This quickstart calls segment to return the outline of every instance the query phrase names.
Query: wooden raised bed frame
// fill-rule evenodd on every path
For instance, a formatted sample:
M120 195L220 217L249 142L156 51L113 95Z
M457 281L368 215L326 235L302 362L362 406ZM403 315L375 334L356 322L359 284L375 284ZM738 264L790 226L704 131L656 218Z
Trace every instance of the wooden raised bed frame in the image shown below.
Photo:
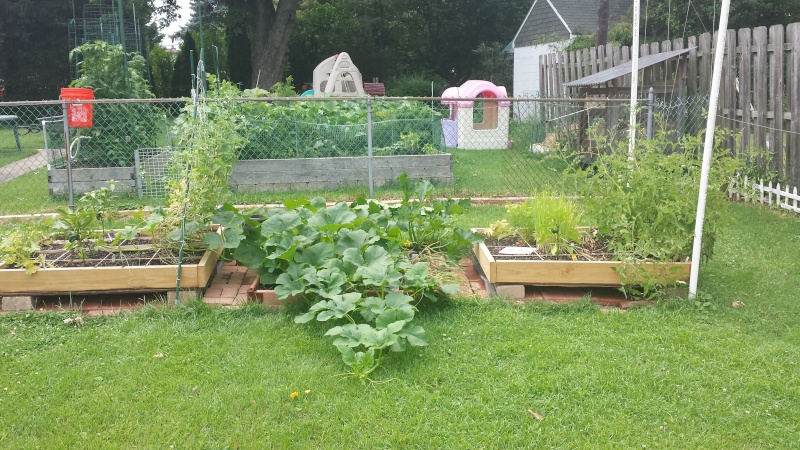
M617 261L563 261L533 260L495 260L484 243L478 243L473 248L478 264L489 282L499 284L516 284L550 286L600 286L617 287L622 285L621 277L617 270L622 263ZM677 263L646 263L646 270L654 275L678 267L672 277L685 282L689 278L690 268L690 262L679 262Z
M170 291L175 289L178 265L129 266L54 268L43 268L29 276L24 269L12 269L5 265L0 265L0 296L16 296L25 295L36 296L48 294L71 293L148 292ZM219 255L217 251L206 250L198 264L183 264L181 268L181 289L201 289L205 287L214 272Z

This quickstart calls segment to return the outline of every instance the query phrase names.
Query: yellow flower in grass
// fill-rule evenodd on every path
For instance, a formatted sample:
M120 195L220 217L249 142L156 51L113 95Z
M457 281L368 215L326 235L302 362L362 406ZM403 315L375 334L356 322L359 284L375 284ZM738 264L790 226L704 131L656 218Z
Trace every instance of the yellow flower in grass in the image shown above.
M299 395L299 392L295 391L290 394L290 398L292 399L296 399Z

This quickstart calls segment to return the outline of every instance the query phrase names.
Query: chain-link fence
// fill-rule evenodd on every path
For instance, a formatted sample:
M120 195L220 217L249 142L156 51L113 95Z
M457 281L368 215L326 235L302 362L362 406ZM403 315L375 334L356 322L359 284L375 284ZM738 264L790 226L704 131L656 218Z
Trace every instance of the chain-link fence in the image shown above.
M439 183L439 195L470 196L529 195L538 190L565 191L575 188L563 184L565 169L590 163L597 153L616 149L619 142L627 142L629 99L514 99L510 104L492 99L445 105L437 98L387 98L353 99L266 98L262 99L238 99L227 113L236 116L237 160L229 183L235 199L236 192L279 191L289 189L329 189L343 185L375 183L376 187L389 183L403 171L416 178L427 178ZM63 102L0 103L0 214L48 211L68 203L69 196L106 186L109 180L115 180L118 194L157 199L163 196L169 180L176 172L169 169L175 149L182 146L181 123L193 110L185 100L93 100L93 119L91 128L65 128ZM670 101L659 100L643 101L637 116L642 138L651 123L649 134L668 133L670 142L678 143L680 134L694 134L704 129L706 99L694 98Z

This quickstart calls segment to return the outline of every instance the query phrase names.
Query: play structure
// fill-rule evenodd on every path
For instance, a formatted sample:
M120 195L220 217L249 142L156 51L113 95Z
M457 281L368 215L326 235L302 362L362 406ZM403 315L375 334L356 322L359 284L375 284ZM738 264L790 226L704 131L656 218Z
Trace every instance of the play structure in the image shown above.
M506 100L497 101L491 99L507 98L507 93L505 87L496 85L488 81L478 80L470 80L458 87L451 87L445 90L442 95L442 103L450 106L450 114L448 118L442 119L442 130L446 147L456 147L462 149L503 149L509 147L509 113L510 101Z
M314 97L333 96L350 97L363 96L367 95L364 89L361 73L351 61L349 56L345 51L336 55L331 56L320 63L313 71L313 93Z

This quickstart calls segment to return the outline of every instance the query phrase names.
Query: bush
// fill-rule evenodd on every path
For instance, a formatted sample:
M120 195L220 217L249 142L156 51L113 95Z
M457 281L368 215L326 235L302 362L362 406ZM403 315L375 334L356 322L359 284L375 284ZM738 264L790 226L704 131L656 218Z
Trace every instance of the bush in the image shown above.
M387 83L387 95L395 97L421 97L440 96L447 87L446 81L440 75L425 73L418 73L416 74L407 74L398 76L390 79ZM433 94L431 85L433 82Z
M683 151L668 152L674 144L665 133L660 133L651 140L638 140L632 153L628 153L627 142L620 142L612 152L602 155L587 169L578 173L584 187L588 212L602 235L608 237L610 249L619 257L665 261L685 261L692 253L703 145L703 134L683 136L677 147ZM727 201L724 189L740 164L721 148L715 148L709 178L702 250L703 258L711 258L716 237L723 219ZM724 138L716 138L717 145L722 145Z

